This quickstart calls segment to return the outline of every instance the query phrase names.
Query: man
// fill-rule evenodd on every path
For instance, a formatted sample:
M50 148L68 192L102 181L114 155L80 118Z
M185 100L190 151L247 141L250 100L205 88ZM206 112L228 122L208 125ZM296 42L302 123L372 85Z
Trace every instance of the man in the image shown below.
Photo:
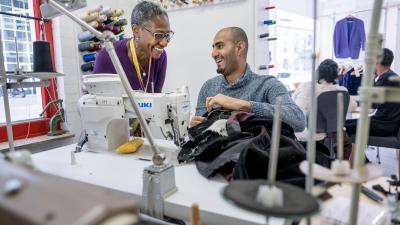
M202 87L199 94L196 110L196 116L192 117L191 126L195 126L207 120L202 115L214 107L218 107L229 110L236 110L254 113L256 116L272 118L274 113L278 97L282 97L282 121L288 124L297 132L303 131L305 127L305 118L301 110L292 100L283 84L273 76L261 76L252 72L246 61L248 48L248 40L246 34L241 28L235 27L228 27L219 31L214 38L212 56L217 65L217 73L223 74L207 81Z
M374 104L373 107L377 109L375 113L370 120L370 131L369 135L374 136L396 136L399 130L400 120L400 103L384 103L382 104ZM374 85L376 87L400 87L399 83L390 81L389 77L399 76L390 69L394 57L392 51L384 47L381 60L376 66L375 69L376 77ZM356 134L357 118L352 120L346 120L346 132L350 135Z

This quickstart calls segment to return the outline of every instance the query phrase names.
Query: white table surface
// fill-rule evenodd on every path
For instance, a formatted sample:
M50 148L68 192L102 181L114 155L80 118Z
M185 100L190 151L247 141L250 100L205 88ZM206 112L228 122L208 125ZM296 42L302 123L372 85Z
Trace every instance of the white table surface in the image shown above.
M70 165L70 152L76 148L74 144L38 153L32 156L35 166L44 172L55 175L114 189L117 190L132 193L139 203L142 191L142 182L143 168L152 164L150 162L137 159L134 155L122 155L114 153L99 153L83 152L75 154L77 165ZM230 203L222 197L221 193L227 182L220 180L213 180L207 179L200 175L194 164L175 167L176 184L178 191L165 200L165 214L168 216L190 221L190 208L193 203L198 203L201 210L201 218L202 224L223 225L223 224L234 225L241 225L266 224L266 220L264 216L240 209ZM270 218L269 225L284 224L284 219Z

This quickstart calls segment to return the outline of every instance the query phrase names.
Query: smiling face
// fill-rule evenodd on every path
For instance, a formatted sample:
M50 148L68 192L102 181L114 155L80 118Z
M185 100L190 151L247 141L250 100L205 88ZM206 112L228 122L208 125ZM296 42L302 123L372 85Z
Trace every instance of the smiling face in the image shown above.
M150 20L146 22L141 26L133 25L133 32L135 37L139 37L138 48L145 53L148 58L148 54L154 59L158 59L161 55L163 53L164 49L169 43L169 39L165 38L157 39L156 37L160 34L158 33L165 34L170 33L171 31L169 23L168 17L164 15L159 15Z
M213 42L212 58L214 59L217 65L217 73L223 74L226 77L230 75L238 69L239 65L237 53L235 46L236 46L232 40L231 35L229 30L220 30L216 35Z

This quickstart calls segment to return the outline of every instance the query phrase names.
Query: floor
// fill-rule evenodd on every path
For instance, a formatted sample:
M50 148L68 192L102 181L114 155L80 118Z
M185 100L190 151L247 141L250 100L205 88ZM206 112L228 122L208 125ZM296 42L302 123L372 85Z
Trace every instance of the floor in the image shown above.
M397 174L399 177L398 170L398 160L396 157L396 152L397 150L395 149L380 147L379 150L381 164L384 168L385 169L385 173L384 175L389 177L393 174ZM370 161L374 163L378 163L377 154L377 148L373 146L369 146L365 151L367 156Z

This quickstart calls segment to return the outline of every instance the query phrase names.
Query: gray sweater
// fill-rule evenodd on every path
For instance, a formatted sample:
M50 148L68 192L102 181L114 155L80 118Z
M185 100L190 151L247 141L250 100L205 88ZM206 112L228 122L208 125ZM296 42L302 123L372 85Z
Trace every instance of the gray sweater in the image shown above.
M202 116L207 110L205 103L207 97L212 97L220 93L224 95L243 100L249 101L251 106L251 113L253 113L257 116L264 117L273 118L274 111L277 97L282 96L282 113L281 117L283 121L291 126L295 132L300 132L304 130L305 126L305 118L303 113L299 107L293 102L288 93L288 92L281 82L273 76L258 75L252 72L249 65L247 65L245 73L232 85L228 83L223 75L212 78L205 82L200 91L197 102L196 113L197 116Z

